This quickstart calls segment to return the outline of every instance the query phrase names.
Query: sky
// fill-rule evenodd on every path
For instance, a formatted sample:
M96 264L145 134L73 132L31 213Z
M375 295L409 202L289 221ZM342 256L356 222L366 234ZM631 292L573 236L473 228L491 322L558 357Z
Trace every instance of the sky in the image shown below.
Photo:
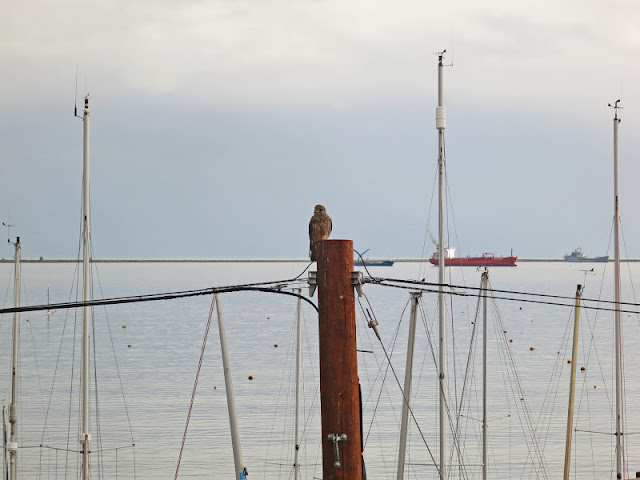
M324 204L333 220L332 238L346 238L373 257L420 257L434 252L428 233L437 234L437 132L434 125L437 100L437 52L445 49L444 102L447 108L446 148L449 244L461 254L513 253L521 257L560 257L579 246L592 255L612 254L613 190L613 112L607 105L620 98L620 195L624 253L640 258L640 223L636 212L640 202L640 28L640 5L636 0L491 1L361 0L56 1L35 0L31 2L5 2L0 20L0 220L15 226L1 235L21 236L24 258L76 258L79 249L82 165L82 120L73 116L74 102L90 95L91 216L93 255L98 258L135 258L304 257L308 250L307 225L316 203ZM12 257L8 243L0 257Z

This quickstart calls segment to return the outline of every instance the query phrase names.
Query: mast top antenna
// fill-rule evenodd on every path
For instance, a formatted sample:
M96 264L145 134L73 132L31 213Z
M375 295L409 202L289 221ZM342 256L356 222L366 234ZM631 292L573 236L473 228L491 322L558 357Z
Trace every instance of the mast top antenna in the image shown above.
M622 101L619 99L615 101L613 105L610 102L608 105L609 108L614 109L615 113L614 119L618 119L618 110L623 108L624 107L618 105Z

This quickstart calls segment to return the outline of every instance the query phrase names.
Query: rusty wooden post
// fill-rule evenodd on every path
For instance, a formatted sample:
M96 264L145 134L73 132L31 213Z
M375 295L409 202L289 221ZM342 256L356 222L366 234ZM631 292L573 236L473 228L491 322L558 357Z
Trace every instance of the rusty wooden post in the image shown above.
M355 296L351 278L353 269L353 244L351 240L324 240L316 243L318 296L319 300L319 336L323 466L323 480L362 480L362 464L358 376L357 367L355 310Z

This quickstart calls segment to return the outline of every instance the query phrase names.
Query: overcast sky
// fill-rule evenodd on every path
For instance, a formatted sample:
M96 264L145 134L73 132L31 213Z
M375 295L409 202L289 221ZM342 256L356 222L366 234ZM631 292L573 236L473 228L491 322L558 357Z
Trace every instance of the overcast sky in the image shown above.
M623 233L628 256L640 258L640 161L640 5L636 0L494 1L354 0L60 1L5 2L0 20L0 173L0 218L15 225L10 234L22 236L24 257L75 257L78 251L82 168L82 120L72 117L78 68L78 105L88 92L91 104L91 164L92 234L95 257L302 257L308 252L307 224L316 203L323 203L334 220L333 238L349 238L373 256L413 257L423 255L427 228L437 234L436 192L437 134L434 121L437 93L437 52L447 48L445 77L446 133L450 242L461 254L514 253L522 257L559 257L580 245L591 255L609 254L613 211L612 112L606 106L621 97L620 164ZM12 256L7 245L0 257ZM427 239L426 255L434 251Z

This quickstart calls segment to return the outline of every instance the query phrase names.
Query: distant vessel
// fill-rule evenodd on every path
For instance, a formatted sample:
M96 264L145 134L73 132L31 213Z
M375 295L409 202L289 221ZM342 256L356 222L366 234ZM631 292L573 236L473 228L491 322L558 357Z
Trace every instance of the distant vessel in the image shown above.
M485 253L481 256L477 257L473 257L469 256L465 257L455 257L455 248L451 247L444 248L445 266L464 266L479 267L502 266L516 266L517 256L513 256L513 252L511 250L511 255L506 257L496 256L492 253ZM434 252L433 256L428 261L435 266L439 266L438 252Z
M393 260L371 260L366 259L362 260L354 260L354 265L357 266L393 266L394 262Z
M367 253L370 249L367 249L356 257L354 260L354 266L393 266L394 262L393 260L372 260L363 258L363 255Z
M564 255L564 260L568 262L608 262L609 258L608 256L593 257L589 257L582 251L580 247L578 247L569 255Z

